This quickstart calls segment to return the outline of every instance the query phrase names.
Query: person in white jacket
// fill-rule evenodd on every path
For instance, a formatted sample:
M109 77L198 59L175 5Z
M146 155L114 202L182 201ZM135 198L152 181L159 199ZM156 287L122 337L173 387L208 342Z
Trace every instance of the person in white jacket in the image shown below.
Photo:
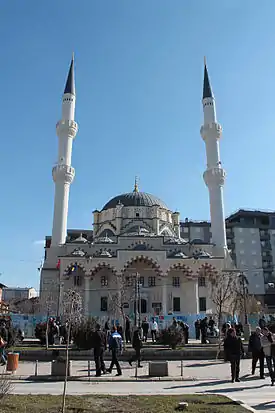
M156 322L155 318L152 318L151 326L151 330L152 342L155 343L157 338L158 326L157 322Z
M261 342L267 365L271 380L271 385L274 386L275 377L274 374L274 367L275 363L274 362L274 358L272 357L272 353L271 346L274 341L273 337L271 333L266 326L262 330Z

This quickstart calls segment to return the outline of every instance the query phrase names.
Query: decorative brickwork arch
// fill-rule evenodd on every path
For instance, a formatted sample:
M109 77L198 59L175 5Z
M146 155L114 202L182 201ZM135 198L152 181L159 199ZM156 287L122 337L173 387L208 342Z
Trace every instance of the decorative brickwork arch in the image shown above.
M157 274L159 276L163 275L161 268L157 261L150 257L142 255L139 255L127 261L122 270L122 273L124 273L133 265L139 263L143 263L149 265Z
M69 273L73 266L77 266L78 267L83 271L84 275L87 274L87 271L83 263L78 261L73 261L75 262L71 262L66 268L63 273L63 276L68 277L71 275Z
M111 271L113 275L117 275L117 272L115 268L109 264L104 262L100 262L102 263L99 263L94 267L91 269L90 274L92 278L99 272L104 269L107 269Z
M182 263L175 263L168 269L167 274L168 276L169 274L169 272L173 270L179 270L181 273L182 271L183 276L187 278L188 279L197 279L197 274L193 272L191 268L189 266Z
M213 266L213 265L206 262L207 263L202 264L197 271L197 276L200 277L211 278L215 277L218 273L218 272L217 268Z

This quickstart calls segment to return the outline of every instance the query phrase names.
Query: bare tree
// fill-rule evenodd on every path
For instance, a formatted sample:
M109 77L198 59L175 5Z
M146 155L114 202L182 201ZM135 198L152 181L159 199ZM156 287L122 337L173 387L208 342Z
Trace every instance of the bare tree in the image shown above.
M47 318L46 319L46 348L48 351L49 343L49 319L51 312L53 308L54 301L51 293L50 291L48 295L46 298L45 302Z
M220 330L221 328L222 314L226 313L230 313L230 310L235 300L237 288L237 280L236 273L228 271L229 272L223 272L221 271L209 276L210 290L210 296L213 303L215 305L218 318L218 326Z
M114 294L109 293L109 305L108 307L110 312L114 315L122 318L123 322L123 337L124 349L126 342L125 332L126 326L126 318L127 316L125 311L125 307L134 301L134 277L126 275L124 273L117 276L117 285L118 291Z
M64 293L64 297L63 304L64 314L66 314L68 326L68 337L66 347L66 362L65 373L63 393L62 402L62 413L65 413L66 391L67 387L68 372L69 364L69 349L71 333L72 327L80 323L83 314L82 309L82 299L79 293L75 292L76 291L70 289Z

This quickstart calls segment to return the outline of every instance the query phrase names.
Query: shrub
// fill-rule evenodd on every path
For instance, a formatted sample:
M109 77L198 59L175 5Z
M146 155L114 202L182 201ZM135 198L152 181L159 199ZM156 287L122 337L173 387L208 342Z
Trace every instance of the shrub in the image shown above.
M168 345L173 349L175 349L177 345L183 344L184 342L184 337L183 332L181 329L177 329L167 328L165 329L160 331L159 337L158 340L159 343L164 345Z
M78 349L89 350L93 348L93 337L94 329L96 324L96 320L92 318L90 319L82 322L76 326L72 329L72 335L73 341L75 345Z
M7 396L13 389L13 385L9 377L5 377L2 373L0 376L0 400Z

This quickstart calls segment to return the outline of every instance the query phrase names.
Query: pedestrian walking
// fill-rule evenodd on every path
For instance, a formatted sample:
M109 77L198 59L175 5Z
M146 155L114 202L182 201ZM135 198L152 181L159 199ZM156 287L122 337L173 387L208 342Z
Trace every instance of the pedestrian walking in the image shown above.
M206 316L200 323L201 339L201 343L203 344L207 344L207 337L208 323L208 319Z
M196 340L200 340L200 319L197 319L194 324L195 328Z
M134 332L133 337L133 341L132 345L135 351L135 355L131 357L131 358L129 361L130 366L132 366L132 362L137 361L138 361L138 367L140 368L144 367L141 364L141 352L142 344L141 329L139 326Z
M152 318L151 327L151 332L152 342L155 343L157 339L158 327L158 325L154 317Z
M112 358L110 366L107 370L108 373L112 373L112 370L114 366L116 366L117 372L116 376L120 376L123 374L122 373L118 358L122 353L122 339L121 335L117 332L117 328L114 326L111 333L109 340L109 350L112 354Z
M125 337L126 343L131 343L131 324L130 320L128 316L126 316L125 329Z
M248 347L248 352L252 352L252 369L251 374L254 375L255 373L257 363L259 360L260 366L260 378L264 380L264 358L265 356L263 350L261 339L262 335L261 330L262 329L258 326L255 331L250 335Z
M7 360L5 350L5 346L6 348L7 342L2 338L4 337L0 336L0 358L1 362L0 362L2 366L5 365L6 365Z
M239 376L240 372L240 360L244 353L242 342L240 337L236 336L236 332L235 329L231 328L228 331L226 339L224 341L224 349L226 360L230 362L231 368L231 380L233 384L234 380L236 382L240 382Z
M147 317L145 317L143 322L142 323L143 339L144 342L148 342L147 341L149 329L149 323Z
M268 369L271 381L271 386L274 386L274 365L275 367L274 359L272 355L272 348L271 348L273 341L274 341L271 333L266 326L262 330L261 342Z
M97 377L101 376L101 373L105 374L106 373L106 369L104 359L104 353L107 347L107 344L106 335L101 329L101 327L98 323L96 326L96 330L93 335L94 353L94 357L96 369L96 375Z

